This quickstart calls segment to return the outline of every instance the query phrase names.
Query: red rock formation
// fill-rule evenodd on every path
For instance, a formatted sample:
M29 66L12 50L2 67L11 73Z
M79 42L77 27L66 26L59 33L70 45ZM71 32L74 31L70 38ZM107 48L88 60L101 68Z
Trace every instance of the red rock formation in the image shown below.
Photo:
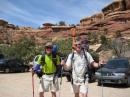
M76 26L76 34L79 35L85 34L85 36L88 32L92 32L99 33L98 35L100 35L100 33L105 32L107 37L113 37L116 32L120 32L121 33L123 37L128 38L130 37L130 0L118 0L120 1L116 1L103 8L103 13L99 13L94 15L90 17L85 18L80 20L80 25L78 26ZM34 39L36 44L39 45L43 45L46 41L51 40L54 38L52 37L56 37L56 39L64 38L68 38L68 36L71 36L71 26L54 26L53 24L47 23L43 24L43 27L40 29L34 29L30 27L16 27L16 26L12 24L8 24L8 22L4 20L0 20L0 43L14 43L16 42L20 39L26 37L33 39ZM55 33L56 32L58 33Z
M84 33L93 32L97 33L97 32L99 33L104 32L108 33L106 35L109 37L113 37L116 32L120 32L123 36L123 37L128 38L130 37L130 25L129 27L130 23L130 7L129 9L130 0L117 0L107 6L103 8L103 11L102 9L104 15L100 14L99 16L99 14L86 18L80 20L80 26L78 27L77 28L78 33ZM97 19L93 19L94 16ZM126 37L126 33L128 34Z

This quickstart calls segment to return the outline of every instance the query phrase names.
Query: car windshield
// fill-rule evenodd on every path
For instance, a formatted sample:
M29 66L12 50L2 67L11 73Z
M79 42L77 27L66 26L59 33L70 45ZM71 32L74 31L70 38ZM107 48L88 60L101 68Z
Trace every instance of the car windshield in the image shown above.
M109 60L105 66L107 68L128 68L129 64L128 60L125 60L122 59L118 60Z

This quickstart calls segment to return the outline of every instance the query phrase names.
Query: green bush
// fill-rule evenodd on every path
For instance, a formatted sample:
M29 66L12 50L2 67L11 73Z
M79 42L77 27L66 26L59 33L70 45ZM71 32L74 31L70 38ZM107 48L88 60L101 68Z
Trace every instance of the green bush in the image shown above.
M55 43L59 46L59 48L58 52L62 53L65 57L66 56L72 51L72 39L70 38L66 40L60 40Z
M102 46L100 47L104 50L108 50L111 49L111 40L107 39L105 35L101 35L100 38Z
M11 45L8 45L4 46L6 45L1 46L1 47L0 51L6 56L4 57L11 58L16 58L24 60L25 64L28 64L29 61L32 60L32 56L36 55L35 54L35 45L34 41L28 38L24 38L15 43Z
M88 39L90 42L90 44L93 44L98 43L98 34L95 32L89 32L88 35Z
M98 63L99 61L99 54L91 50L90 49L90 54L91 54L94 60L94 61Z
M5 55L6 58L16 58L24 60L25 64L27 64L31 61L33 60L34 56L38 55L36 54L41 54L42 51L44 51L44 47L45 46L41 47L36 46L34 41L28 38L24 38L20 40L16 43L11 45L1 45L0 48L0 53ZM65 40L62 40L56 41L56 43L59 47L58 46L59 50L57 51L66 57L68 56L68 54L72 52L72 39L71 37ZM91 51L91 53L95 61L98 61L99 57L98 53L97 55L96 52Z

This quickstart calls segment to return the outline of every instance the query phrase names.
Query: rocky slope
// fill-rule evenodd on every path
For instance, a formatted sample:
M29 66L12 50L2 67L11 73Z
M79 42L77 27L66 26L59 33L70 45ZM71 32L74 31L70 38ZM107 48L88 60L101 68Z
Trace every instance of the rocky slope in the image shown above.
M120 32L121 33L123 37L128 38L130 37L130 25L129 27L130 23L130 10L126 10L128 11L124 11L114 12L110 14L106 17L105 18L91 24L83 26L84 25L79 26L78 29L78 33L80 33L87 32L85 33L92 32L96 32L94 33L98 32L96 33L101 34L101 32L105 32L106 34L106 36L110 37L114 37L114 35L116 32Z
M77 36L78 35L80 35L89 33L93 32L99 34L97 35L101 35L103 33L109 38L113 38L114 36L117 32L121 33L122 37L126 39L129 39L130 37L130 9L129 4L130 6L130 1L128 0L116 0L118 1L114 2L111 4L102 9L102 13L98 13L89 17L85 18L80 20L80 22L79 26L75 26ZM68 27L60 27L59 25L59 29L56 25L56 27L52 27L50 26L49 28L47 27L43 29L34 29L30 27L19 27L12 24L10 24L6 21L4 20L0 20L0 44L5 43L9 44L12 43L16 42L20 39L24 37L27 37L32 39L35 40L35 41L37 45L41 45L45 43L45 42L49 40L53 40L67 38L72 35L71 34L72 30L69 28L68 30ZM128 2L125 4L124 6L124 2ZM53 30L54 29L56 30ZM58 32L55 32L56 31Z
M130 35L130 10L127 11L117 12L111 14L102 20L91 24L92 25L87 26L83 26L81 25L76 27L77 32L76 33L78 34L92 32L99 33L99 35L103 32L105 32L107 37L114 37L114 35L116 32L120 32L122 35L122 37L129 39ZM28 37L36 40L36 43L39 45L43 44L48 40L50 40L54 38L60 38L58 37L65 38L66 38L71 35L70 31L63 32L59 32L55 33L51 31L47 30L40 29L36 29L25 27L23 28L11 26L9 27L1 28L0 31L0 43L11 43L15 42L24 37Z

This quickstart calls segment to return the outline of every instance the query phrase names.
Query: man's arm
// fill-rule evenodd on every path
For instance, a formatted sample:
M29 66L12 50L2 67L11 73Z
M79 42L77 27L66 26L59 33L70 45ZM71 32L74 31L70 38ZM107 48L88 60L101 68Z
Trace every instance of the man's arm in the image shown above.
M61 64L65 70L70 70L71 66L71 64L66 64L64 60L63 61L62 59Z
M99 68L99 63L97 63L93 61L91 64L91 66L95 68Z
M65 70L69 70L71 67L71 53L68 57L66 63L65 60L61 60L61 66L62 64Z
M93 61L91 64L92 67L97 68L98 68L102 67L103 63L103 61L99 61L99 63L97 63Z
M95 62L90 53L87 52L87 58L89 62L90 66L89 64L90 68L93 67L91 68L95 67L93 68L99 68L100 66L100 61L99 63Z

